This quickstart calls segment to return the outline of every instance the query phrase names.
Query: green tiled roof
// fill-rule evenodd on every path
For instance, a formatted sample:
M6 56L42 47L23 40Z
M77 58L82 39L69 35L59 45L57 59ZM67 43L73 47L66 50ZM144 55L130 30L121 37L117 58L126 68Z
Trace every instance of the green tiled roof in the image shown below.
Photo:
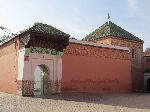
M55 28L50 25L45 24L37 22L38 23L34 23L34 25L30 28L25 31L29 31L43 33L54 35L58 35L65 36L69 37L69 34L67 34Z
M110 21L108 22L107 22L97 29L85 37L83 40L90 41L94 41L99 39L102 38L109 36L115 36L131 40L142 41L141 39L137 37L125 30L115 24Z

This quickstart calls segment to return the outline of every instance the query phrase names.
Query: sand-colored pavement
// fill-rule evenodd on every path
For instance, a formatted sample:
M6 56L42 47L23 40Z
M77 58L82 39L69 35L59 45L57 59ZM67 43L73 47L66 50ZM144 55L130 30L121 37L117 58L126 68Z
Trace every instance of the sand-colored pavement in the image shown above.
M9 94L4 93L0 93L0 112L150 112L150 93L142 93L122 94L90 94L80 93L66 94L56 95L52 95L48 97L38 97L40 98L34 97L27 97L17 96Z

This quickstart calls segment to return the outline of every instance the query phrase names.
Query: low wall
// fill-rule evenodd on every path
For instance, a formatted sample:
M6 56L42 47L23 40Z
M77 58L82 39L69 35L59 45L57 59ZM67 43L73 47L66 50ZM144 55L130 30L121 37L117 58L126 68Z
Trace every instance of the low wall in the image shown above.
M100 48L76 44L71 44L64 50L64 54L62 62L62 91L65 92L100 92L98 93L107 92L130 92L132 91L131 70L131 63L129 55L127 51L124 51L106 48Z

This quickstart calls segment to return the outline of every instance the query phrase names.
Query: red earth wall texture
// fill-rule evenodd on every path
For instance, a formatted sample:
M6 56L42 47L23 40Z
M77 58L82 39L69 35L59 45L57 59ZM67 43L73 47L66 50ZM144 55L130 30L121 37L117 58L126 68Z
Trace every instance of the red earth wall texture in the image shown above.
M62 68L62 91L64 92L68 91L69 92L96 92L101 93L106 92L104 93L117 92L131 92L132 90L131 69L131 60L129 59L127 51L123 51L110 49L93 47L74 44L70 44L64 52ZM93 55L93 51L99 51L94 54ZM87 53L84 52L87 51Z
M17 73L18 69L17 62L18 64L17 55L18 50L17 46L18 44L17 40L16 42L10 41L12 42L7 43L3 46L0 47L0 66L1 70L0 73L0 90L1 92L5 92L9 93L16 94L17 90Z

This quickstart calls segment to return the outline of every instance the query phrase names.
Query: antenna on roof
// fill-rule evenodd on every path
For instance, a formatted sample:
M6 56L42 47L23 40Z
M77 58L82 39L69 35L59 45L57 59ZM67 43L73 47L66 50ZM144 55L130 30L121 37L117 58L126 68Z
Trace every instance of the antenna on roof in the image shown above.
M108 24L110 20L110 16L108 12L108 18L107 16L108 22Z

